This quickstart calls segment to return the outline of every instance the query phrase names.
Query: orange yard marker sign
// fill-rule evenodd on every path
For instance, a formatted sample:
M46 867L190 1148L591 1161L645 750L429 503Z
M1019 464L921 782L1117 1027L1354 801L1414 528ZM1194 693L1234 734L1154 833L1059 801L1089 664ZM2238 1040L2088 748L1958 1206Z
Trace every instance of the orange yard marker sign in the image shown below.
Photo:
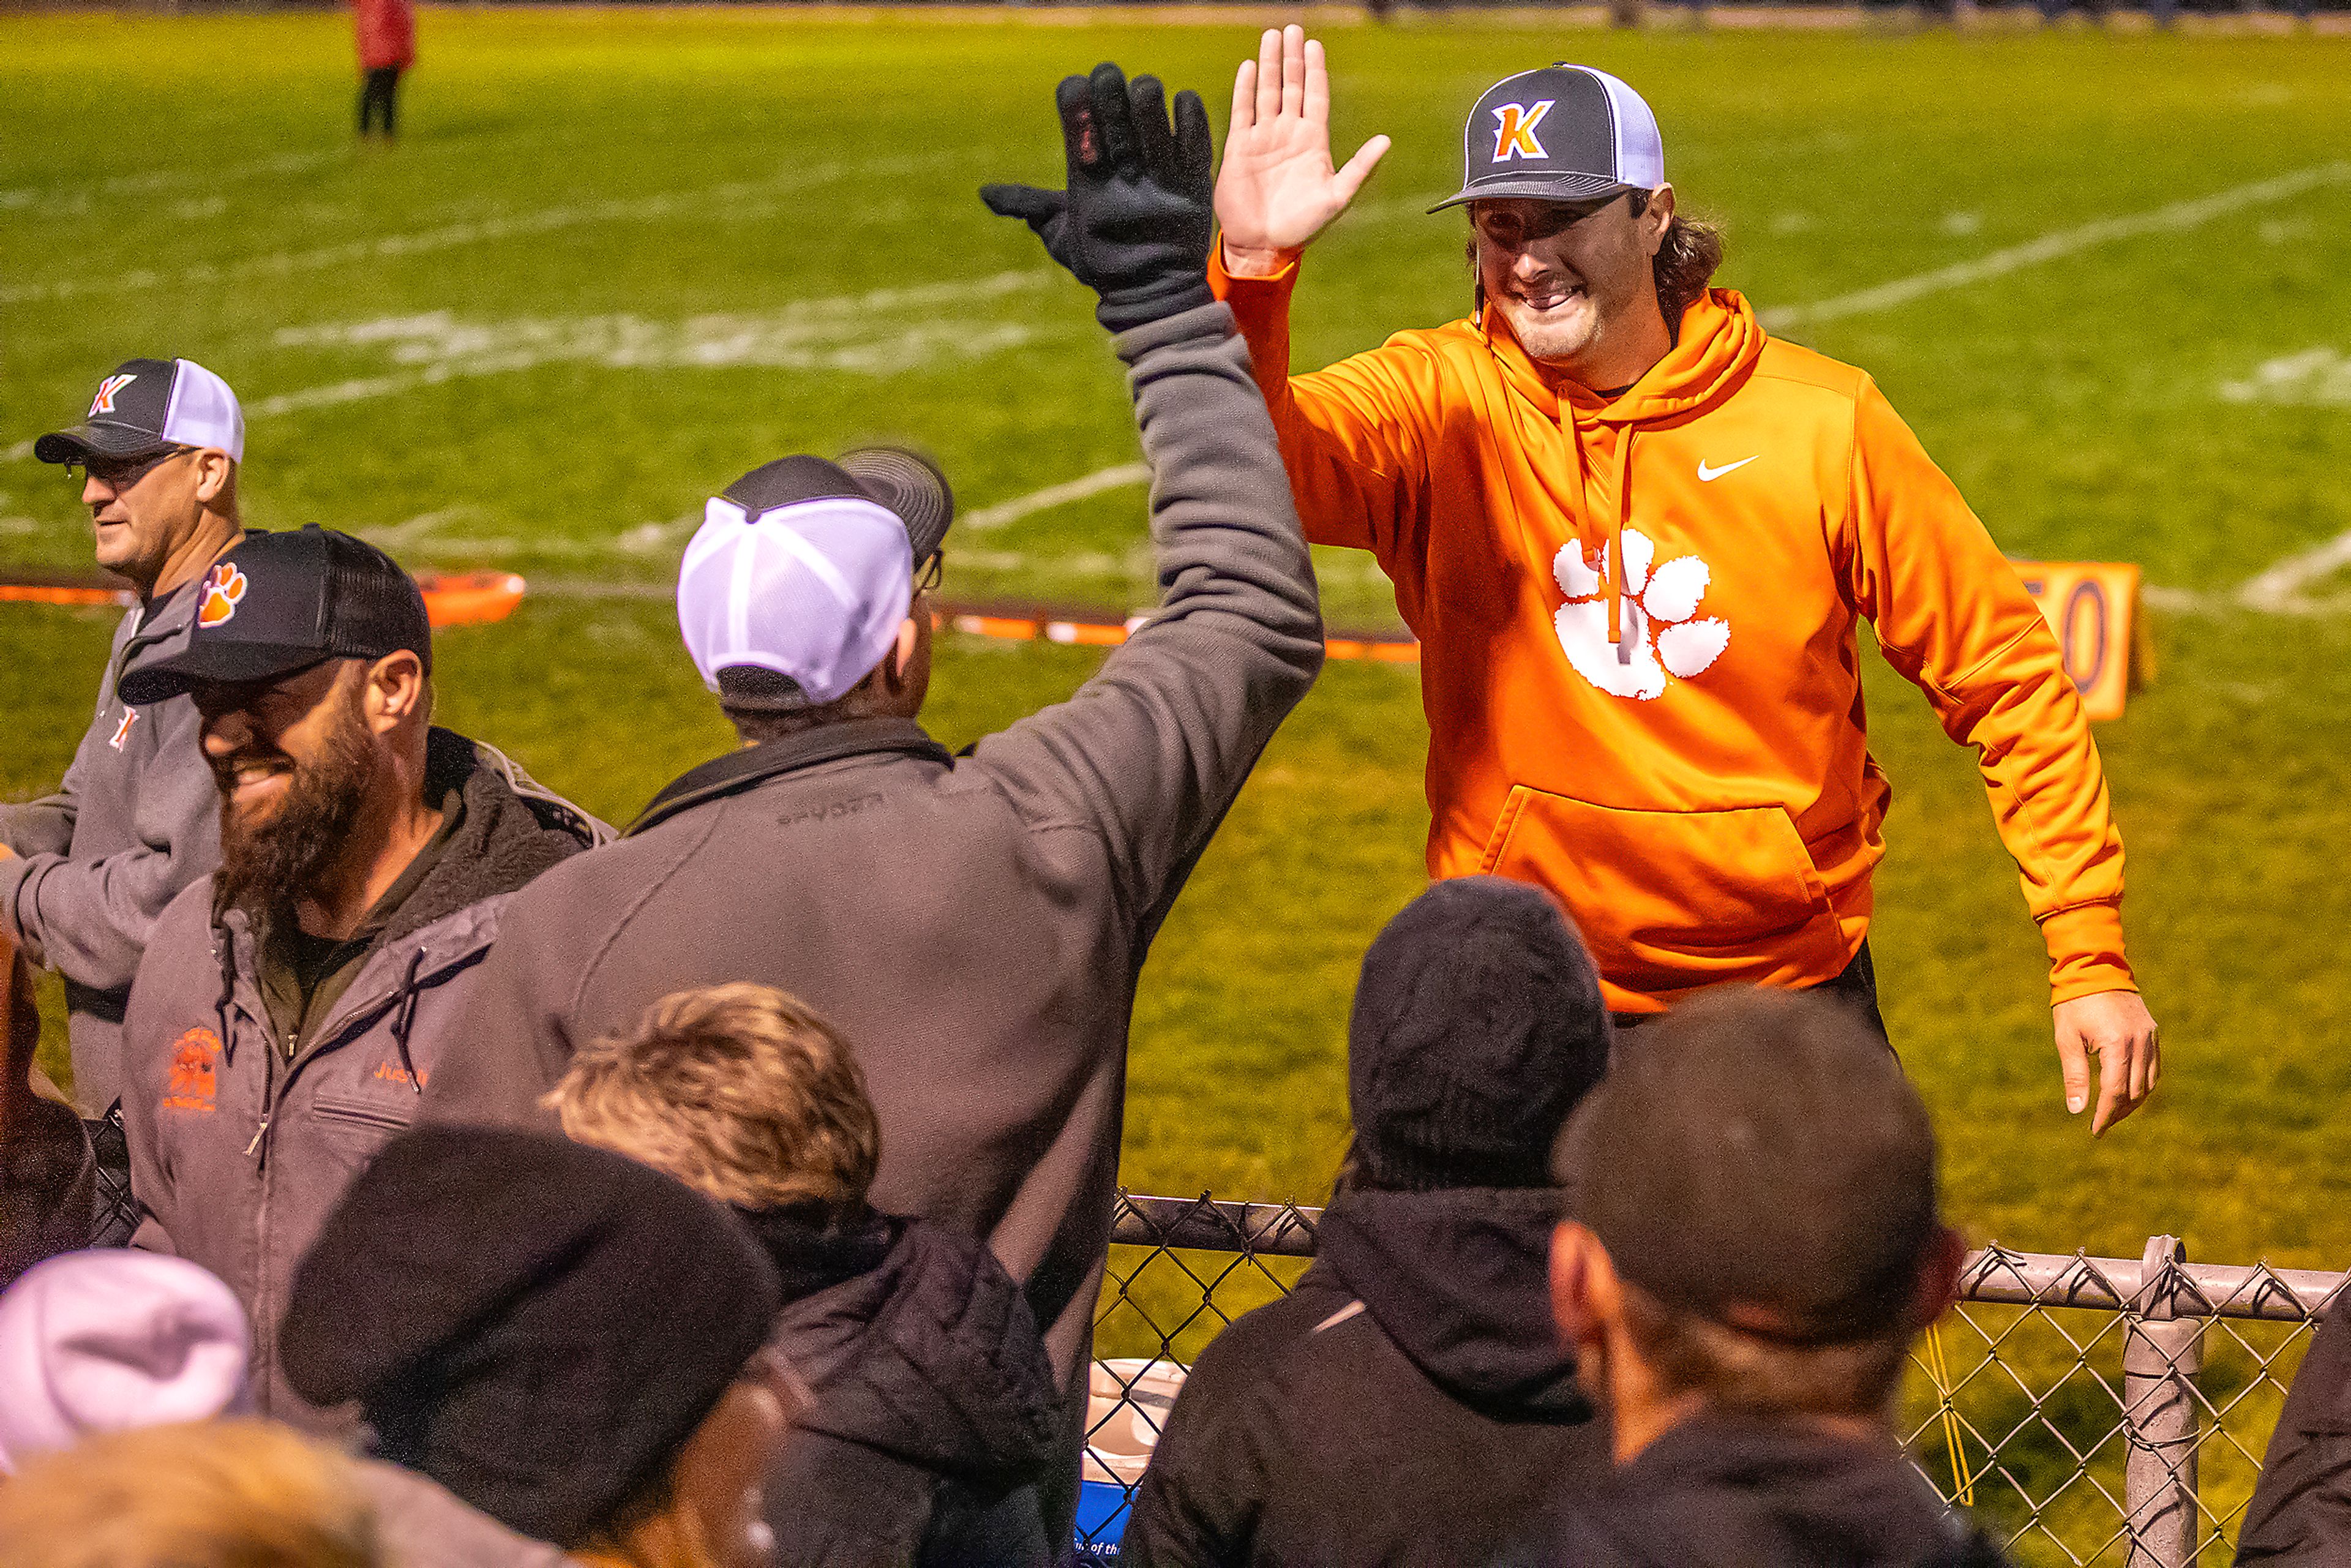
M2093 722L2121 718L2128 694L2141 688L2152 674L2152 650L2145 620L2137 612L2141 570L2129 563L2018 561L2012 562L2058 641L2066 669Z

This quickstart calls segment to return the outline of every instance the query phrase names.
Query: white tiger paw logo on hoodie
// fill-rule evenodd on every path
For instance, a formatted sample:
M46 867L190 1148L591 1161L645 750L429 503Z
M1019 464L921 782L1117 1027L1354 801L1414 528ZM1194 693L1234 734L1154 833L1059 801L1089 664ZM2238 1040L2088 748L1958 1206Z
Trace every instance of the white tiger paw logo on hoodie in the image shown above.
M1677 557L1652 569L1655 543L1638 529L1626 528L1622 535L1625 596L1622 609L1628 656L1622 660L1608 633L1610 591L1600 575L1606 546L1587 555L1574 539L1561 548L1553 562L1554 577L1567 601L1555 612L1554 626L1570 664L1599 690L1625 699L1652 700L1663 695L1671 677L1690 678L1708 669L1726 649L1731 631L1719 618L1694 618L1711 579L1707 562L1693 555Z

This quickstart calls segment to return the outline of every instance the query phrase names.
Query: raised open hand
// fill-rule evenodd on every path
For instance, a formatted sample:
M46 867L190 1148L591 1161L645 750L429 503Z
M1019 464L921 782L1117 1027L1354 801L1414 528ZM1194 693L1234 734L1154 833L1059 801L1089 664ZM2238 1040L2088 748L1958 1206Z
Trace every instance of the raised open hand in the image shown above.
M1230 126L1215 192L1215 213L1223 232L1224 260L1228 269L1239 276L1262 276L1278 270L1347 207L1391 144L1384 134L1369 140L1343 167L1332 168L1329 126L1329 81L1322 46L1294 25L1262 35L1259 58L1243 62L1237 74Z

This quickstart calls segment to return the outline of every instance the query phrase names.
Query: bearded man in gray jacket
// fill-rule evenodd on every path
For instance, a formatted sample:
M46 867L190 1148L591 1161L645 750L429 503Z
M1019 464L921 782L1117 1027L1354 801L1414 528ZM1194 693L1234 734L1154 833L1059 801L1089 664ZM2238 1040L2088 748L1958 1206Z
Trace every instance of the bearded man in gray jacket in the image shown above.
M494 937L507 894L602 835L600 823L536 786L495 750L431 726L430 630L418 586L382 552L349 535L311 528L249 535L208 571L187 639L133 658L120 685L122 700L141 706L185 695L199 715L201 748L219 788L222 870L185 890L158 920L133 988L126 1026L125 1117L140 1224L131 1244L180 1255L210 1269L235 1291L254 1323L256 1413L318 1427L335 1424L292 1394L278 1365L277 1328L294 1267L348 1183L411 1119L446 1049L463 1046L466 987Z
M27 803L0 805L0 932L66 981L76 1099L87 1119L103 1118L122 1090L120 1026L131 982L154 921L183 887L211 870L218 859L216 797L196 743L194 708L177 698L141 707L123 705L114 690L128 644L183 635L195 611L200 579L240 534L236 481L245 446L242 410L227 382L193 361L140 359L125 362L100 381L83 423L37 438L37 459L80 472L82 501L91 509L96 564L127 580L140 598L118 627L91 723L57 792ZM120 1145L100 1134L102 1155Z
M747 744L669 785L619 843L559 867L515 900L455 1051L426 1094L444 1115L534 1121L573 1052L678 989L748 979L792 992L857 1041L884 1150L871 1200L887 1211L945 1220L983 1236L1027 1293L1062 1390L1063 1427L1048 1532L1066 1542L1081 1444L1090 1318L1103 1266L1115 1186L1131 1008L1148 945L1273 731L1310 686L1324 654L1314 583L1272 429L1228 311L1208 296L1210 134L1197 98L1181 94L1172 131L1159 84L1105 67L1061 85L1068 192L989 187L989 205L1029 219L1054 256L1093 288L1130 376L1153 483L1151 523L1164 602L1074 696L952 756L915 723L931 674L932 608L915 576L938 541L909 531L926 510L810 457L768 465L714 501L680 574L681 621L698 664Z

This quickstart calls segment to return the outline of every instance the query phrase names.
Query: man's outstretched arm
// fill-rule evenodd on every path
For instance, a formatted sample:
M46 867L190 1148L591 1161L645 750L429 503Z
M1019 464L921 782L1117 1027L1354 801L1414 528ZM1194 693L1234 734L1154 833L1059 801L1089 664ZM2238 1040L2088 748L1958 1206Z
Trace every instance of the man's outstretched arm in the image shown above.
M1302 524L1315 543L1372 549L1385 561L1417 520L1426 460L1422 447L1423 411L1437 401L1431 362L1418 351L1395 343L1306 375L1290 375L1290 303L1301 252L1350 204L1389 146L1386 136L1373 137L1344 165L1333 166L1331 151L1329 80L1322 47L1294 26L1262 35L1259 57L1243 62L1237 72L1230 127L1216 188L1216 213L1222 235L1211 262L1210 285L1233 308L1280 442Z
M1119 331L1153 478L1152 524L1163 605L1073 697L982 742L976 752L1031 821L1087 829L1105 838L1125 914L1146 933L1156 925L1280 722L1308 689L1322 660L1323 640L1311 565L1295 517L1272 429L1228 310L1207 298L1209 151L1205 113L1193 94L1180 94L1172 134L1157 82L1139 78L1131 94L1114 66L1062 83L1060 97L1071 181L1067 193L989 188L990 206L1028 218L1054 256L1102 295L1101 319Z
M1974 747L2001 837L2018 865L2022 890L2050 956L2053 1030L2069 1113L2090 1108L2093 1092L2087 1058L2099 1057L2093 1134L2129 1114L2151 1093L2160 1071L2158 1035L2124 954L2121 918L2124 855L2095 741L2054 639L1997 545L1874 384L1864 384L1855 405L1850 535L1841 542L1855 602L1874 622L1887 660L1923 690L1952 739Z

